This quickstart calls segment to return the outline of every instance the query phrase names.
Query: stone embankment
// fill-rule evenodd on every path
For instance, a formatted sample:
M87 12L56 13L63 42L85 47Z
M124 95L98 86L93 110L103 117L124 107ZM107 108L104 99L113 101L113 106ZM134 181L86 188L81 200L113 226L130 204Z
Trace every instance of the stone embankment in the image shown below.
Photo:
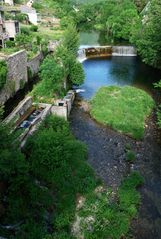
M70 114L75 97L75 93L73 90L69 90L71 91L68 91L66 96L61 100L56 100L54 104L34 103L31 96L26 97L23 101L21 101L17 107L14 110L5 120L5 122L9 123L9 121L12 125L14 130L22 129L22 133L20 134L19 139L21 143L21 147L23 147L28 137L34 133L37 129L39 125L46 116L51 113L58 116L65 118L67 120Z
M1 60L5 60L7 64L7 67L8 71L7 76L6 83L4 87L0 92L0 105L3 105L6 101L17 93L20 89L24 88L25 85L30 79L32 77L38 73L40 64L43 58L43 56L41 52L36 55L30 60L29 61L27 57L27 53L25 50L21 50L11 55L1 57Z

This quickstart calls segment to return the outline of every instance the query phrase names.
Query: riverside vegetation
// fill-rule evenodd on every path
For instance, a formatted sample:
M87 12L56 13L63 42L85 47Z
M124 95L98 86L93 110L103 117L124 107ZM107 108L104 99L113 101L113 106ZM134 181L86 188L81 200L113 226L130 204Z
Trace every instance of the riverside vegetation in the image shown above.
M142 139L144 135L144 131L145 119L150 115L151 111L154 106L154 102L150 95L142 90L132 87L127 86L125 87L110 86L110 87L101 87L93 98L91 102L91 115L98 121L102 123L110 126L117 131L125 133L137 139Z
M108 0L96 1L92 0L88 1L65 0L61 1L61 2L57 0L53 1L49 1L51 6L56 8L56 13L61 19L61 26L65 28L68 21L74 21L78 29L88 30L95 30L99 32L104 35L105 39L109 44L110 41L112 45L115 40L121 41L125 40L135 45L139 54L144 62L157 68L161 68L161 63L160 54L161 44L160 40L161 36L160 30L161 20L161 4L160 0L154 0L150 1L146 0L120 0ZM74 10L73 5L75 6L76 10Z
M16 144L13 144L15 134L9 132L8 128L2 121L0 126L1 146L1 159L0 163L1 169L1 222L0 229L1 235L9 238L52 239L60 238L64 239L75 238L79 238L79 233L85 234L85 238L119 238L128 233L130 221L136 214L140 199L139 193L136 191L136 187L143 183L142 178L135 172L125 180L115 194L117 200L113 200L114 193L109 189L102 188L102 183L95 177L93 171L86 161L87 153L85 145L78 141L71 135L68 124L65 120L49 115L41 125L39 129L28 141L22 153ZM77 212L80 216L81 222L78 234L72 234L70 228L75 219ZM85 199L83 207L76 211L77 199L82 195ZM14 229L9 230L1 225L15 225ZM93 217L93 221L86 224L84 220ZM100 185L103 190L99 191Z
M35 101L39 101L47 103L52 103L53 99L64 95L68 88L69 88L74 84L79 85L83 83L84 78L84 74L81 63L78 62L76 58L79 45L79 37L76 29L73 24L69 24L62 38L61 44L57 47L56 51L45 58L40 68L40 83L36 85L31 93Z

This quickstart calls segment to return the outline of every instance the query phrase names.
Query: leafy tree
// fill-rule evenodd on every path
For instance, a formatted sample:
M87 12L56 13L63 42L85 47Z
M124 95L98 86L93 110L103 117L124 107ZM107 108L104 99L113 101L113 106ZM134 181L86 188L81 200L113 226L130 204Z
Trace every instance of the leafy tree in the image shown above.
M134 29L133 35L131 39L132 42L136 44L139 53L143 59L144 62L154 67L161 68L161 56L160 58L161 52L161 40L160 42L161 37L161 33L160 29L161 23L161 17L160 19L161 13L161 2L158 0L152 0L148 8L148 10L146 14L143 18L142 23L138 24L137 23L137 28Z
M111 35L115 38L118 38L129 39L131 33L131 29L133 25L135 25L136 20L138 17L137 11L135 6L133 2L128 0L116 1L113 0L109 1L105 1L100 9L100 13L96 19L96 27L98 27L98 24L101 30L107 31L107 35Z
M82 84L84 80L85 75L83 70L82 65L80 62L76 61L72 62L70 69L70 71L69 78L72 83L78 85Z
M31 49L32 49L32 39L31 35L26 35L28 34L20 33L22 34L18 34L16 37L16 45L19 45L17 46L22 47L28 50Z
M0 225L12 225L17 224L19 228L16 238L31 238L30 233L31 229L27 231L25 236L22 236L23 234L24 225L29 223L27 222L32 219L33 223L32 222L33 227L44 220L43 216L46 209L50 206L51 202L51 197L49 193L48 188L42 188L36 183L36 179L30 173L30 166L24 155L20 150L18 146L17 138L17 134L11 131L10 127L4 123L0 119L0 169L1 167L0 176L0 183L1 187L0 196ZM8 235L13 232L6 229L0 227L0 232L2 236ZM15 226L15 230L17 229Z
M69 24L64 34L64 35L62 43L64 46L65 47L74 55L75 55L76 57L79 46L79 38L77 30L75 25L71 23L72 24Z
M62 63L60 59L55 60L54 56L50 55L45 58L40 68L40 74L39 74L41 81L40 83L36 85L32 92L32 94L35 98L36 101L37 99L42 101L45 102L55 97L55 96L59 96L63 94L64 92L64 80L65 74L64 69Z
M61 59L61 61L64 67L65 73L65 74L68 78L68 82L71 86L71 84L75 84L79 85L82 84L85 76L84 77L84 72L82 66L82 64L78 62L75 56L72 52L67 49L64 45L60 45L57 49L55 53L55 58L57 59Z
M25 148L25 151L28 156L28 161L31 168L32 175L42 182L48 187L49 185L55 196L54 205L55 210L53 218L54 234L51 238L64 238L63 235L67 238L72 238L67 234L70 234L70 225L74 218L75 214L75 209L76 195L79 193L83 193L88 192L95 187L96 183L92 169L88 165L85 161L86 155L86 147L72 136L69 129L69 124L64 119L54 116L48 116L40 127L39 131L36 134L29 138Z
M138 12L141 12L144 8L148 2L148 0L134 0L135 5L137 6Z

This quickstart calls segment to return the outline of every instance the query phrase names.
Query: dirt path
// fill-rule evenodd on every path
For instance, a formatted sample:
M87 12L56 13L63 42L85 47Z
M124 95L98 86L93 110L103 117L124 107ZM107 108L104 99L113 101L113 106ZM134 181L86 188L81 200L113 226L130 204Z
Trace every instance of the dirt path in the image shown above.
M161 148L156 142L155 127L152 120L150 120L146 128L145 137L142 142L138 142L124 135L118 133L97 123L92 119L90 118L89 114L84 111L80 101L76 101L70 117L71 128L74 135L88 146L88 161L94 169L97 175L102 178L106 185L110 186L114 189L118 187L123 177L128 174L130 170L137 169L142 174L145 179L145 184L141 189L142 203L139 212L139 216L137 220L134 220L132 227L133 228L132 233L137 239L161 239ZM137 158L134 165L130 165L125 162L125 148L126 144L130 144L132 149L136 154Z

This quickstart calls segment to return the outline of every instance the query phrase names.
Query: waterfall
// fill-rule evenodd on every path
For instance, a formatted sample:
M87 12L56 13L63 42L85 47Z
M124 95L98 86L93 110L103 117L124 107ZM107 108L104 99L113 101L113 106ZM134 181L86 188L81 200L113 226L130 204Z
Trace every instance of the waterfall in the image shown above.
M77 56L77 58L79 62L83 62L86 58L86 50L84 48L80 48L78 51Z
M112 49L112 55L115 56L135 56L137 55L136 50L133 46L113 46Z

